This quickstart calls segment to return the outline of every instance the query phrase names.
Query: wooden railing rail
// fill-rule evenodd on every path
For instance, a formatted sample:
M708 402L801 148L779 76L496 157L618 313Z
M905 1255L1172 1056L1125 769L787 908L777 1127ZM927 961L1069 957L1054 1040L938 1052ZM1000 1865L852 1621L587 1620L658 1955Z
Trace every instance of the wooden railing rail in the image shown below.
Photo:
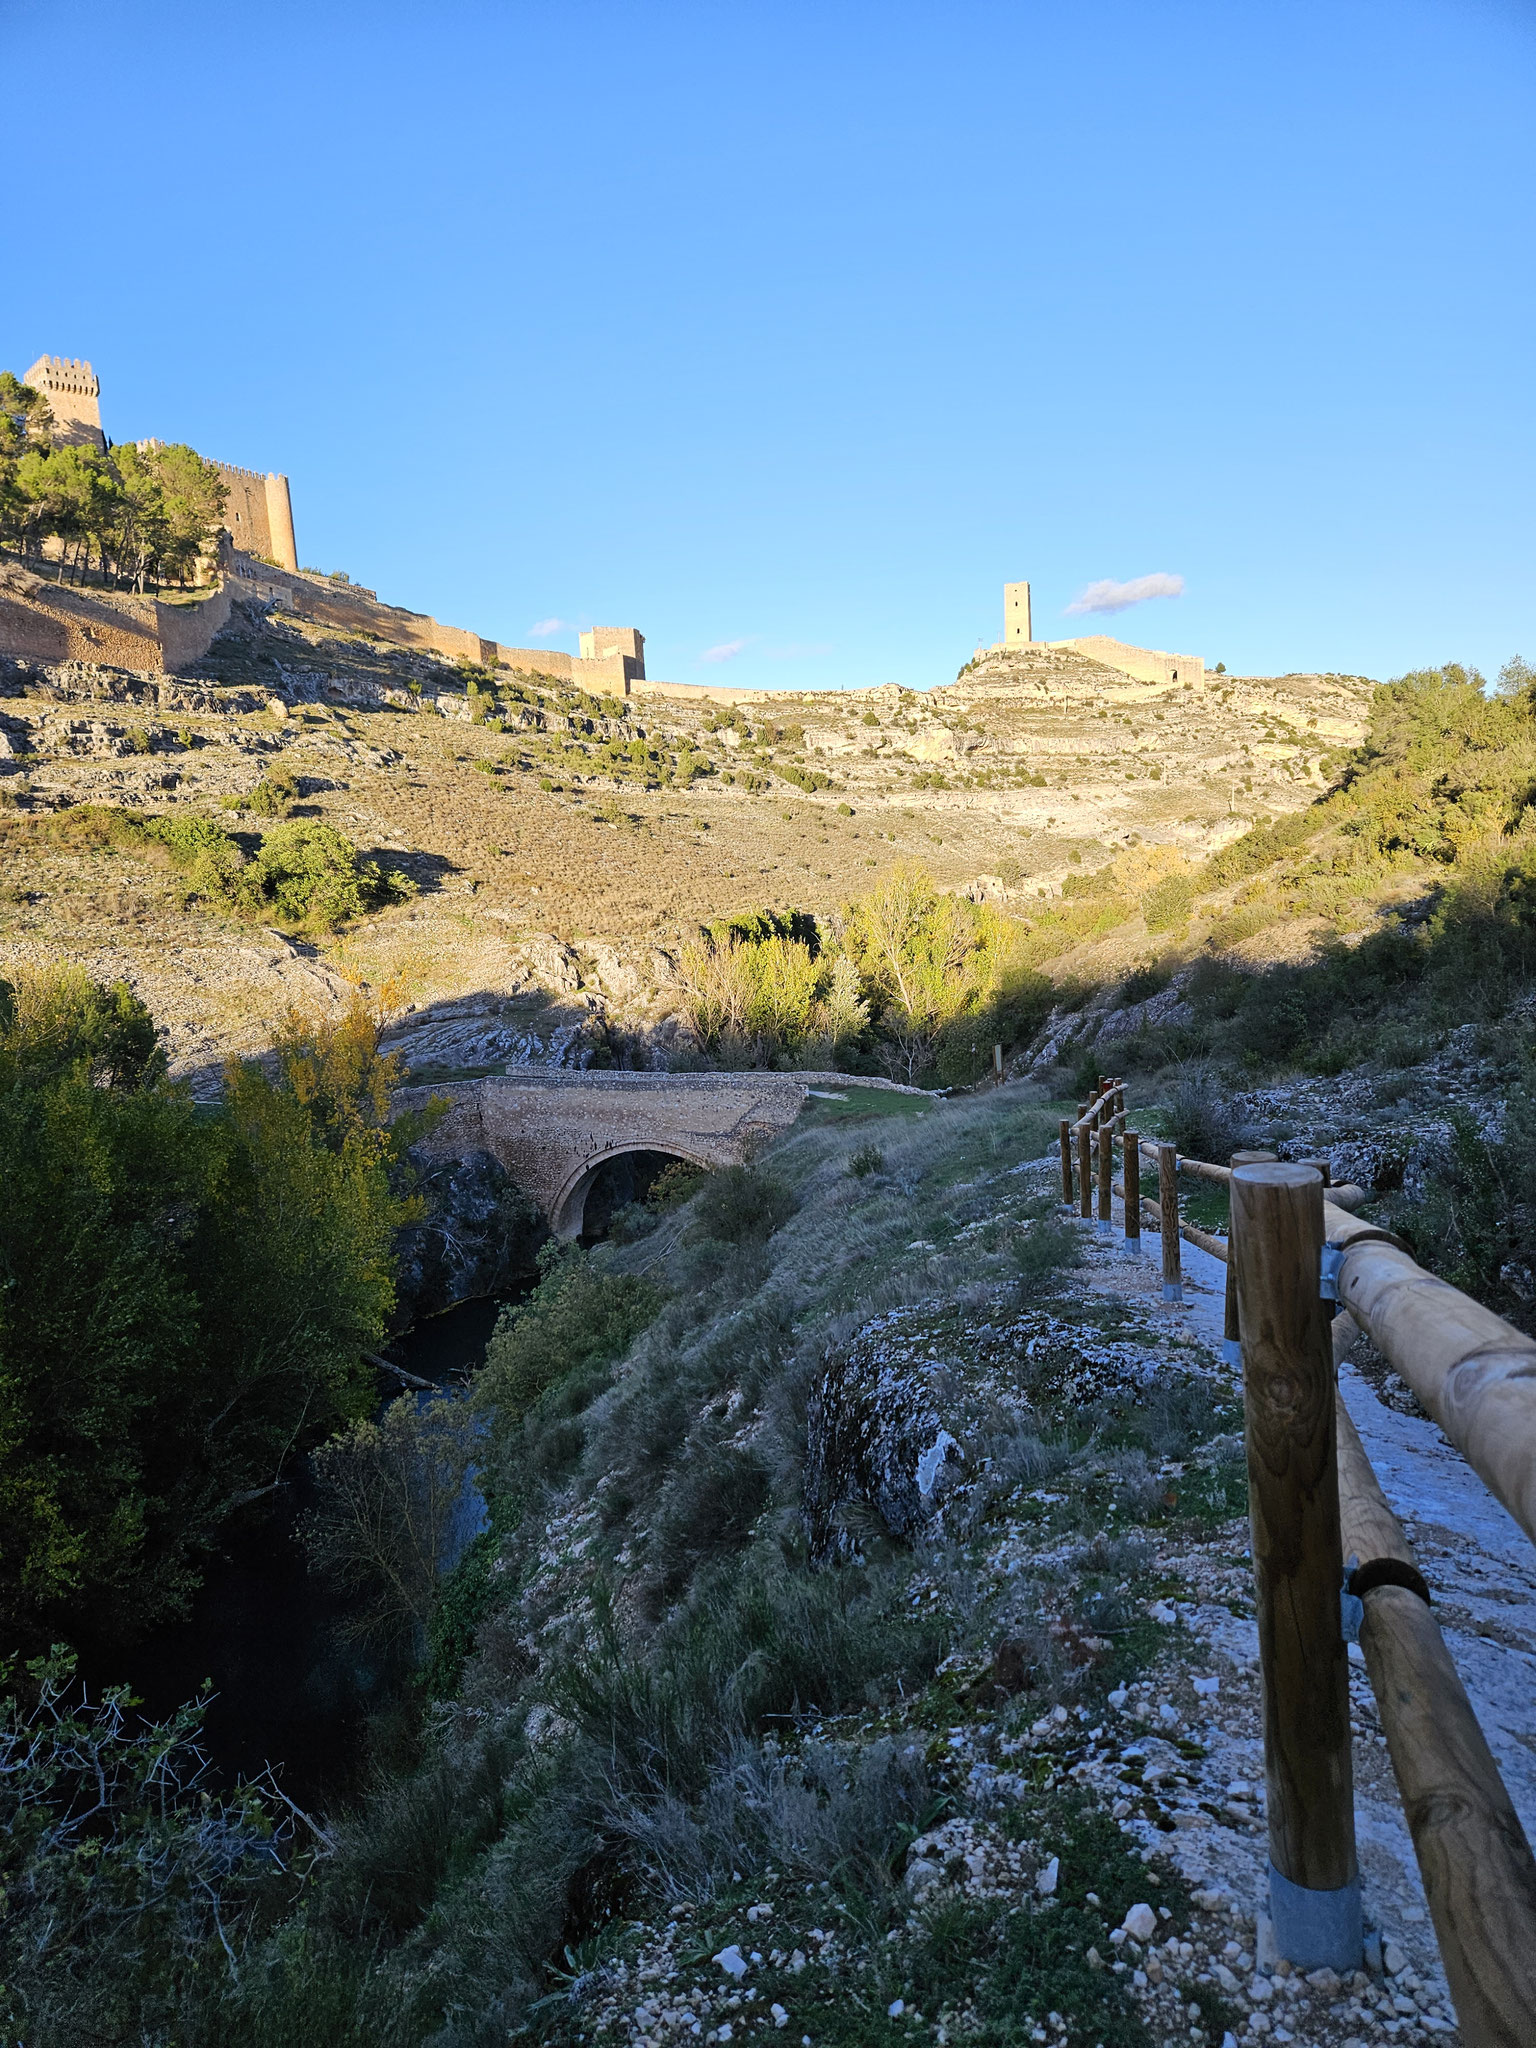
M1342 1552L1348 1592L1362 1601L1360 1639L1461 2029L1468 2043L1509 2048L1531 2040L1536 2019L1536 1861L1430 1607L1430 1594L1406 1536L1387 1502L1348 1411L1340 1401L1335 1410ZM1340 1360L1357 1333L1351 1315L1337 1316L1332 1331L1334 1359Z
M1063 1201L1104 1224L1121 1197L1127 1246L1138 1247L1143 1223L1161 1236L1164 1300L1181 1299L1180 1241L1191 1242L1227 1265L1227 1345L1242 1361L1268 1792L1271 1912L1281 1952L1302 1968L1357 1966L1360 1935L1340 1581L1361 1607L1360 1638L1465 2043L1471 2048L1529 2048L1536 2039L1536 1861L1429 1606L1429 1589L1334 1385L1337 1361L1362 1328L1524 1531L1536 1541L1536 1343L1417 1265L1399 1239L1353 1214L1359 1188L1329 1188L1326 1161L1280 1162L1266 1154L1235 1154L1230 1167L1182 1158L1173 1144L1127 1130L1121 1084L1103 1079L1075 1123L1061 1123ZM1226 1241L1179 1215L1179 1174L1227 1186L1232 1202ZM1150 1153L1158 1166L1158 1202L1141 1197L1141 1160ZM1325 1292L1343 1306L1330 1332ZM1114 1145L1121 1146L1123 1178L1114 1179Z
M1335 1281L1338 1297L1448 1437L1532 1540L1536 1542L1536 1344L1492 1312L1418 1266L1403 1246L1385 1232L1330 1204L1328 1212L1329 1241L1340 1256Z

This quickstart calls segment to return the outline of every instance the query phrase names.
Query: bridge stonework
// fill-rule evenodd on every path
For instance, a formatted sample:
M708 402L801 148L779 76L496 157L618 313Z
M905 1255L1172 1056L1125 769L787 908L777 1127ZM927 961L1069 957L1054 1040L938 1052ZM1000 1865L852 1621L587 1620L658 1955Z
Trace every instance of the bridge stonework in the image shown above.
M464 1084L403 1089L396 1098L399 1108L421 1107L434 1096L447 1097L452 1107L419 1149L430 1158L453 1157L480 1150L489 1152L538 1205L556 1235L571 1239L581 1234L587 1195L602 1164L625 1153L656 1151L711 1170L744 1162L758 1145L792 1125L806 1099L806 1076L766 1073L674 1075L601 1071L576 1072L531 1068Z

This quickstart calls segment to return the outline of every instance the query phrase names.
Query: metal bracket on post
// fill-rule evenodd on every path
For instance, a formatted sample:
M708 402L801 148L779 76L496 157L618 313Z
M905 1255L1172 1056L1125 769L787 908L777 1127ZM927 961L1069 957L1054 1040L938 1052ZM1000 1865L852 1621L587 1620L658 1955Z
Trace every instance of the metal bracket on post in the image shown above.
M1364 1617L1363 1600L1351 1590L1352 1577L1359 1565L1359 1557L1352 1553L1346 1561L1340 1596L1342 1637L1346 1644L1358 1644Z
M1338 1285L1344 1258L1344 1247L1325 1242L1321 1248L1320 1259L1320 1297L1324 1300L1338 1302L1340 1298Z

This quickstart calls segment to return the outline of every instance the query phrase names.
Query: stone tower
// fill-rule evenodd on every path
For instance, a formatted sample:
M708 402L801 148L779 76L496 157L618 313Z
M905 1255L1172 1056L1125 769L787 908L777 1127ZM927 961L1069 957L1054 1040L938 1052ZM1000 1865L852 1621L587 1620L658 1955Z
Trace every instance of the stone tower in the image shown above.
M1032 641L1030 584L1026 582L1005 583L1005 622L1004 647L1028 646Z
M283 474L255 472L214 460L213 464L226 488L224 524L236 549L292 571L299 569L288 478ZM165 444L153 437L136 444L143 449L159 448Z
M644 654L644 636L633 628L611 628L597 627L579 634L580 659L597 660L616 656L622 659L624 682L645 679Z
M88 361L43 355L25 372L22 382L40 391L47 399L55 422L55 441L62 445L86 445L105 450L99 403L100 385Z

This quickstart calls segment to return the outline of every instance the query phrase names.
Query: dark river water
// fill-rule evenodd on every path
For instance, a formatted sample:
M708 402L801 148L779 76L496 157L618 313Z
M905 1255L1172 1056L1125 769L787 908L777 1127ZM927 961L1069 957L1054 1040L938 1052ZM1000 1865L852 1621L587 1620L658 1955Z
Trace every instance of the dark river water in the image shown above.
M115 1657L100 1676L129 1682L151 1716L166 1714L211 1680L215 1696L206 1713L204 1746L221 1781L258 1775L270 1762L292 1798L308 1809L334 1807L359 1790L366 1772L364 1730L368 1714L387 1704L399 1675L344 1641L337 1597L308 1567L296 1527L314 1500L306 1466L299 1461L275 1496L228 1527L188 1616ZM451 1390L481 1361L502 1303L478 1299L426 1320L390 1346L391 1355L409 1372Z

